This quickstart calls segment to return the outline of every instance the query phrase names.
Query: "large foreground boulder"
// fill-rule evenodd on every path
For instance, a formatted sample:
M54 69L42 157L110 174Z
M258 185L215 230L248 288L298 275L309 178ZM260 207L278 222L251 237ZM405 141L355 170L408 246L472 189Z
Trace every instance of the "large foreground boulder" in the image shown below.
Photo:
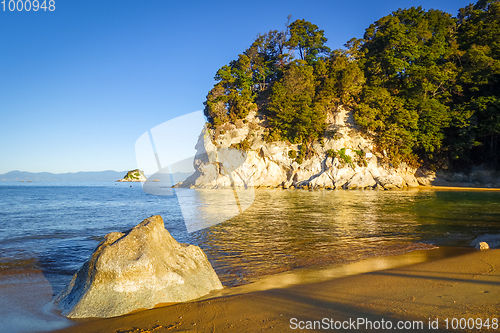
M62 314L70 318L103 317L119 316L140 309L149 309L160 303L189 301L207 294L212 290L223 288L221 283L203 251L197 246L178 243L165 228L161 216L151 216L135 227L125 233L115 232L107 234L90 258L73 277L69 285L57 298Z

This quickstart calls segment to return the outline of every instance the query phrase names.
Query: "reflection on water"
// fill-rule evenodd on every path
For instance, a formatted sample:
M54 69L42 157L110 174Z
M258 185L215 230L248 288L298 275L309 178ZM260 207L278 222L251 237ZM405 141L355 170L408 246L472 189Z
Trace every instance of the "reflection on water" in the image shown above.
M187 232L192 232L211 227L227 220L240 214L250 207L255 198L254 189L237 188L231 189L197 190L176 188L175 191L177 198L183 217Z
M307 191L257 190L254 204L246 211L231 220L190 235L191 242L199 245L206 251L225 286L249 282L261 276L304 267L318 267L335 263L345 263L374 256L404 253L412 250L432 247L432 245L465 246L479 234L489 232L500 232L500 193L467 193L424 191L417 190L392 192L366 191Z

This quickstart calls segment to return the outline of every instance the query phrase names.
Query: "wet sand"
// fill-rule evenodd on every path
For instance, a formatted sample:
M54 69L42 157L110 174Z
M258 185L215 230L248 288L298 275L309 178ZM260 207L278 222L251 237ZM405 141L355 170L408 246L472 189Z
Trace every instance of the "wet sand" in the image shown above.
M404 329L396 330L399 321L416 321L400 325L424 325L414 332L450 331L452 324L460 325L458 319L475 319L474 325L478 325L478 317L492 324L494 318L500 318L500 250L481 251L462 249L460 255L436 260L431 256L439 256L440 250L421 251L387 260L373 259L369 265L358 263L332 270L315 280L313 271L298 272L279 275L267 280L276 284L258 284L226 289L218 297L161 307L114 318L83 321L57 332L111 332L115 333L136 332L251 332L270 331L275 332L300 331L308 325L351 325L360 322L359 330L368 332L369 324L362 324L361 320L370 321L373 329L378 325L389 325L389 320L394 331L413 331ZM435 326L440 329L429 328L429 321ZM446 317L449 327L446 331ZM471 331L481 331L474 327Z
M71 325L71 321L66 318L59 315L53 304L49 303L52 298L53 294L52 288L49 282L44 276L41 270L37 269L25 269L8 273L0 271L0 332L12 333L46 331L58 329Z

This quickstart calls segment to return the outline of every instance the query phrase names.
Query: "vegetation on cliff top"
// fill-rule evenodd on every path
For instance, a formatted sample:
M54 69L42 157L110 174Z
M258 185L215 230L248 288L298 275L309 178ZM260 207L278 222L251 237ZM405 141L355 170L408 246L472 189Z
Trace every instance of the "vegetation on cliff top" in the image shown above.
M483 163L499 169L500 104L500 0L481 0L459 10L457 17L441 11L418 8L400 9L370 25L361 39L354 38L347 42L344 49L331 51L325 44L324 31L304 20L289 22L284 31L274 30L260 36L235 60L218 70L215 77L217 82L208 95L205 104L205 114L209 123L215 126L245 118L253 109L266 118L268 126L267 141L288 140L293 143L307 144L326 136L326 117L342 105L354 110L355 120L365 133L373 138L379 150L384 150L394 163L404 162L415 166L423 164L429 167L446 167L459 168Z
M143 172L144 171L142 171L138 169L133 169L135 170L128 171L123 180L136 181L140 180L142 178L146 178Z

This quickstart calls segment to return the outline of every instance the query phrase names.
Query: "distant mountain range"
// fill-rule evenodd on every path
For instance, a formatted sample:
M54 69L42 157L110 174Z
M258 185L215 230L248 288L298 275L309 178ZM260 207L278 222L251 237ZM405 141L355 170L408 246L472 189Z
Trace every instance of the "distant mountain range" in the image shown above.
M121 179L127 175L127 171L120 172L109 170L105 171L89 172L63 173L57 174L46 172L33 173L24 171L19 171L15 170L4 174L0 174L0 181L110 181L112 182ZM172 174L172 179L174 180L174 184L178 182L183 181L192 174L192 172L184 173L177 172ZM157 178L158 174L154 174L152 178ZM167 176L170 182L170 175ZM149 180L150 175L146 175Z
M88 172L65 173L57 174L45 172L34 173L16 170L4 174L0 174L0 181L116 181L124 177L127 173L127 171L119 172L110 170L106 171Z

